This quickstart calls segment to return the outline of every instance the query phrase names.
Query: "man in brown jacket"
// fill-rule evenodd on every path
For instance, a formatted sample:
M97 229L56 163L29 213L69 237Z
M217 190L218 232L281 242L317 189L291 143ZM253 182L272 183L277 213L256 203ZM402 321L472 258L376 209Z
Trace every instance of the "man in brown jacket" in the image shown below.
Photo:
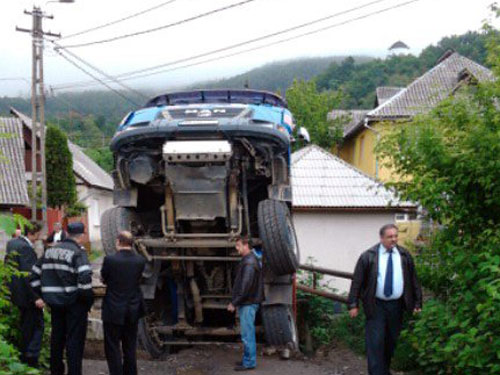
M386 224L379 230L380 242L360 255L355 269L348 300L350 317L355 318L359 312L359 302L362 301L366 319L366 349L368 361L369 375L390 375L390 365L397 339L401 330L403 311L418 313L422 307L422 295L413 260L409 252L401 246L397 246L398 230L394 224Z

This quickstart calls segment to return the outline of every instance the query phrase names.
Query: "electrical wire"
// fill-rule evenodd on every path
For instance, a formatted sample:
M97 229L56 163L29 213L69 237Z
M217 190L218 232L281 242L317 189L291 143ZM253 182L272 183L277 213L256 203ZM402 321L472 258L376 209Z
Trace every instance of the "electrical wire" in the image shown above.
M149 99L147 96L140 92L124 84L114 77L106 73L100 69L89 63L71 51L65 50L65 52L88 67L104 76L109 80L110 80L121 86L125 89L145 99ZM60 45L54 41L50 41L56 46L55 50L57 53L57 47Z
M58 40L63 40L88 33L117 24L121 22L125 21L158 9L165 6L178 0L170 0L165 2L164 2L155 6L133 14L129 16L112 21L98 26L83 30L63 37Z
M114 76L122 81L140 78L182 69L236 56L242 54L269 47L275 45L285 43L296 39L308 36L347 24L376 15L417 2L422 0L411 0L389 7L385 8L360 16L349 19L336 24L330 25L304 33L296 35L266 44L238 51L233 53L204 60L164 70L157 71L144 74L139 73L164 67L195 59L201 57L209 55L216 52L212 51L192 57L179 60L149 68L134 71ZM61 85L54 87L57 90L80 87L86 87L90 83L82 82L73 84ZM216 50L218 52L223 51L267 38L267 36L263 36L252 40ZM336 14L338 15L343 14L381 2L386 0L378 0L366 4L362 6L350 9ZM268 35L275 36L284 33L285 30ZM290 29L297 29L306 23L286 30L291 31ZM332 18L334 15L324 17L320 20L325 20L325 18ZM306 24L310 26L310 22ZM93 81L90 85L94 85Z
M138 74L152 70L154 70L173 65L197 59L222 52L267 39L293 31L313 25L333 18L354 12L389 0L374 0L359 6L355 7L339 12L316 19L275 32L234 44L210 51L169 62L133 71L122 73L115 76L115 78L121 78ZM70 87L80 87L81 82L76 82ZM61 85L56 85L55 88L62 89ZM63 86L63 88L68 88L68 84Z
M88 75L98 82L103 85L123 99L127 101L137 107L140 106L138 103L126 96L121 93L117 90L112 87L105 82L100 79L80 66L68 57L58 50L57 53L67 61L78 69L84 73Z
M237 3L231 4L227 6L216 9L191 17L165 25L150 29L140 31L132 33L122 35L110 38L99 40L91 42L60 46L66 49L71 48L76 48L83 47L111 42L127 38L146 34L169 28L183 24L218 13L227 10L240 6L244 5L248 3L256 1L257 0L245 0Z

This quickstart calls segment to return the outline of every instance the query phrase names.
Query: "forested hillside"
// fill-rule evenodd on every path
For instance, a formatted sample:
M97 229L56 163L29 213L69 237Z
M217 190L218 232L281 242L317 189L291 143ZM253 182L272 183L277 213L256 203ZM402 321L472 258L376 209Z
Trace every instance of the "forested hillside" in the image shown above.
M292 83L294 79L300 79L309 80L322 73L333 63L340 63L348 57L346 56L330 56L328 57L304 58L275 62L251 70L242 74L229 78L194 84L191 88L244 88L247 84L249 88L284 93ZM366 56L356 56L352 58L358 63L366 62L374 59Z
M443 38L438 44L425 48L419 56L407 55L391 56L386 58L352 57L339 57L303 58L287 61L271 63L234 77L215 81L195 84L190 87L213 88L243 88L247 82L250 88L285 93L295 79L309 80L314 79L317 87L320 91L327 90L342 94L342 100L336 105L340 108L372 108L375 98L375 89L379 86L405 86L432 67L443 53L450 48L467 57L486 66L486 35L478 32L469 32L462 35ZM109 170L111 166L111 156L107 146L120 120L131 110L136 109L133 105L110 91L85 91L87 92L58 93L54 96L48 95L46 105L46 115L48 122L62 128L73 142L85 148L87 153L105 168ZM9 107L13 106L29 115L31 111L30 99L4 97L0 99L0 115L8 115ZM134 97L137 103L143 104L146 99ZM143 91L146 96L151 97L156 93Z
M341 107L346 108L372 108L375 98L375 89L380 86L396 86L405 87L416 78L424 73L435 65L437 61L447 50L452 49L464 56L469 58L483 65L487 65L486 58L486 34L475 32L469 32L462 35L443 38L436 46L430 46L424 49L418 57L411 55L405 55L391 56L385 59L377 59L361 64L357 64L354 59L350 58L338 63L333 63L321 74L316 77L317 85L320 90L339 90L345 95Z

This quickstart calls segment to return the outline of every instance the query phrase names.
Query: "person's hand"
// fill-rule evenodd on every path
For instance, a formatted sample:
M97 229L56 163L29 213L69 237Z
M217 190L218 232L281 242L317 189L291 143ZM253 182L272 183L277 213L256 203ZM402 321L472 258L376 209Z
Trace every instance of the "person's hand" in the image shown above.
M236 311L235 310L235 306L231 303L229 303L227 307L227 311L232 312Z
M359 308L358 307L354 307L356 308L353 308L349 310L349 314L351 318L356 318L358 316L359 312Z
M414 314L418 314L423 310L420 308L415 308L413 311Z
M46 306L45 305L44 301L40 298L39 298L35 301L35 305L38 309L42 309Z

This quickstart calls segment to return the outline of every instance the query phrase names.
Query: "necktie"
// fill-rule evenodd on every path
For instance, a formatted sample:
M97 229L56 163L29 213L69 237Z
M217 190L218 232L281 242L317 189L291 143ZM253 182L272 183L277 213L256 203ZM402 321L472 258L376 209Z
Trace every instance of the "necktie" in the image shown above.
M392 295L393 291L393 273L392 250L388 250L389 254L386 271L384 287L384 293L385 297L389 297Z

